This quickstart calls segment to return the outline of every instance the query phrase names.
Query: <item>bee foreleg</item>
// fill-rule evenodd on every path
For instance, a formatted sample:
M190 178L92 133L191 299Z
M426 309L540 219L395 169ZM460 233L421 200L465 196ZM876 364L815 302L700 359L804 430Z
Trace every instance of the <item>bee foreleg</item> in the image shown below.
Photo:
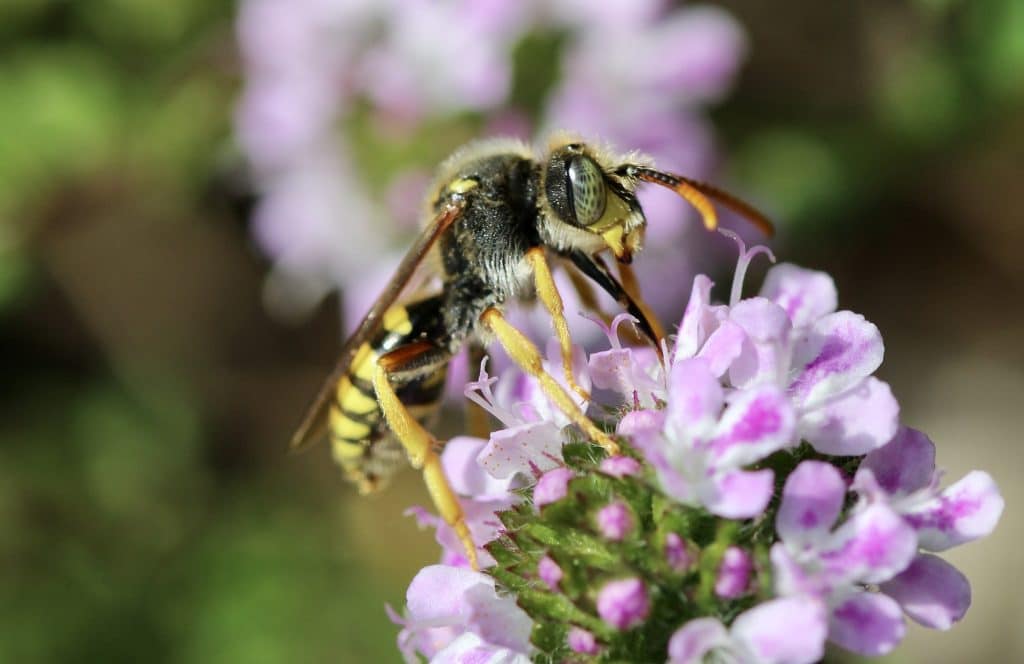
M564 305L560 294L554 281L543 249L538 247L527 251L526 257L530 264L533 271L535 285L538 296L551 316L555 332L558 339L562 357L564 373L568 386L585 400L590 401L590 394L577 384L572 369L572 342L567 322L564 313Z
M481 321L491 331L508 354L525 372L538 380L541 388L551 401L575 424L581 428L588 437L603 448L611 455L619 454L619 446L608 434L600 430L586 415L556 380L543 369L541 356L536 346L516 328L507 322L501 312L494 308L489 308L481 316Z
M629 298L636 306L643 315L643 319L647 322L656 338L655 341L660 350L660 343L666 336L664 328L661 322L642 297L637 279L631 265L620 263L618 267L622 285Z
M454 530L464 547L469 563L474 570L478 569L477 552L471 537L460 502L451 488L443 470L438 452L443 445L420 424L399 398L392 383L392 377L410 371L424 371L429 367L448 360L447 353L433 344L422 340L398 348L380 357L377 361L373 376L373 385L381 410L390 429L405 449L412 466L421 470L429 493L439 514Z

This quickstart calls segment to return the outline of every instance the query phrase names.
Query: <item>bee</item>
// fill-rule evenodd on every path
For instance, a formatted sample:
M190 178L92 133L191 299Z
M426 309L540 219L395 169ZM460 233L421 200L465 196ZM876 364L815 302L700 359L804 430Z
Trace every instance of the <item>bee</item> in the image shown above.
M460 504L442 471L439 455L444 446L423 425L438 408L450 359L467 343L479 348L497 342L522 370L535 378L548 398L592 441L612 455L620 451L617 442L585 415L568 390L589 397L571 375L571 340L560 294L551 275L550 259L566 261L611 296L638 320L642 332L658 347L664 333L637 290L628 264L641 249L646 220L635 193L641 182L668 187L696 208L708 229L716 228L717 218L712 199L740 213L770 233L771 224L751 206L707 184L655 169L650 160L634 153L624 156L566 134L555 134L540 156L518 140L494 139L470 143L444 161L426 199L426 224L385 288L341 350L340 358L290 442L293 449L303 448L327 433L336 460L363 494L378 490L405 458L421 471L437 511L463 541L470 564L476 569L476 553ZM562 357L566 388L544 369L538 348L506 319L503 310L511 300L539 300L550 314ZM409 302L401 301L403 291L420 268L439 276L440 290ZM618 279L600 256L609 251L620 267Z

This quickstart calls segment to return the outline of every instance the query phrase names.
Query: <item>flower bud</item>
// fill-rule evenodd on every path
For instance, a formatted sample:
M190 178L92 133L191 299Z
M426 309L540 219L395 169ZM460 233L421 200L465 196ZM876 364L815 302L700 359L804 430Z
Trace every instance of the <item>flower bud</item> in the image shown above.
M562 570L558 564L552 559L546 555L539 560L537 570L539 579L553 591L558 591L558 586L564 575Z
M603 459L600 465L600 471L608 475L619 478L639 475L641 471L641 465L637 460L630 457L622 456L613 456Z
M613 502L600 509L597 514L597 523L599 531L607 540L620 541L625 538L634 527L634 520L630 510L623 502Z
M594 635L588 631L578 627L572 627L569 632L567 639L569 648L576 653L587 655L598 655L601 651Z
M609 625L620 630L626 630L641 624L646 618L650 610L650 606L646 586L639 578L628 578L613 581L606 583L599 592L597 600L597 610L600 617Z
M540 477L533 491L534 506L539 509L545 505L562 500L567 494L569 480L573 478L574 474L569 468L560 467L549 471Z
M680 573L687 571L695 561L695 557L691 552L687 543L682 537L675 533L669 533L666 537L665 541L664 554L667 562L673 571Z
M753 560L749 553L738 547L732 546L726 550L718 570L718 575L715 585L715 592L718 597L729 599L734 599L746 593L748 589L750 577L753 567Z

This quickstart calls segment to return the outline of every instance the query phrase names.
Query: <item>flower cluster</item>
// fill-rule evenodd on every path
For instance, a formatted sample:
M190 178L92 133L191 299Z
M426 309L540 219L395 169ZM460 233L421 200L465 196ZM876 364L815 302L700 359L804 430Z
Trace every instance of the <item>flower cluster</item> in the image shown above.
M246 83L236 117L237 139L252 169L260 199L253 220L257 242L276 264L267 287L272 303L300 310L339 285L349 290L345 303L349 321L366 311L362 293L377 293L375 285L387 276L407 232L411 233L429 175L415 168L371 181L361 174L390 172L393 157L384 166L373 161L374 154L394 154L393 138L421 148L401 161L427 164L458 146L442 139L461 141L468 135L498 134L524 137L566 127L648 155L697 179L707 176L713 164L713 136L701 110L726 94L746 53L745 35L730 14L709 6L673 7L663 0L625 2L417 0L243 0L237 27ZM655 269L670 258L678 266L680 242L667 242L687 226L679 223L652 223L651 245L667 249L651 251L643 269ZM649 192L642 201L651 221L675 219L690 212L670 194ZM535 93L516 91L517 68L530 67L530 82L553 78ZM655 301L674 299L672 288L650 293Z
M410 662L423 655L435 661L589 661L595 657L633 661L817 662L829 644L869 657L890 652L903 638L906 616L926 627L946 630L963 617L970 603L970 585L962 573L934 553L990 534L1000 517L1004 503L990 475L976 470L945 487L935 467L935 447L925 435L899 423L899 408L888 386L873 375L883 359L880 331L858 314L837 309L837 292L829 275L782 263L770 269L759 295L741 300L743 274L753 255L742 251L728 304L712 303L710 279L698 276L674 341L661 350L626 347L617 339L623 316L605 328L611 347L586 357L578 352L572 370L595 397L589 411L615 428L624 456L605 458L553 409L532 379L511 371L495 379L484 371L466 392L502 424L488 439L459 438L449 443L442 460L463 502L484 570L470 571L456 541L445 525L433 519L445 563L425 568L410 585L399 643ZM558 370L558 354L550 348L550 368Z

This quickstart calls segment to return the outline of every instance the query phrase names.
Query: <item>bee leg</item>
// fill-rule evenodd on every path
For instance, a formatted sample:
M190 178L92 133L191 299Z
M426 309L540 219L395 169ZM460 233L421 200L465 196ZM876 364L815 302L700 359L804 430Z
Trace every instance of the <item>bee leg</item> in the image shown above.
M420 424L398 397L391 382L392 377L411 370L424 371L448 359L448 354L430 342L418 341L398 348L378 358L372 381L379 405L390 429L403 446L413 467L421 470L429 493L439 514L454 531L463 545L472 570L478 569L477 551L471 537L460 502L450 486L443 470L438 452L444 446Z
M564 305L560 294L554 281L546 258L542 248L537 247L527 251L526 257L533 270L535 285L538 296L551 316L560 347L563 363L564 376L570 388L585 400L590 401L590 394L577 384L572 371L572 344L567 322L564 315Z
M489 418L487 412L475 402L469 401L466 406L465 415L465 424L466 430L470 436L486 439L489 437L491 429ZM469 355L468 360L470 378L475 378L474 372L479 370L483 361L487 356L486 349L474 341L469 347L468 351Z
M666 336L665 330L661 322L642 297L637 279L631 265L620 263L618 267L623 288L629 297L636 305L650 326L656 338L659 354L661 351L661 342Z
M579 271L575 269L568 269L566 272L574 289L578 296L583 307L588 311L593 313L606 324L610 324L612 320L612 316L602 310L600 303L597 298L597 295L591 283L585 279Z
M570 420L581 428L589 438L606 450L611 455L618 455L619 447L608 434L600 430L585 414L556 380L543 369L541 356L536 346L524 335L507 321L499 310L490 307L481 316L481 322L491 331L508 354L525 372L538 380L541 388L548 397Z

